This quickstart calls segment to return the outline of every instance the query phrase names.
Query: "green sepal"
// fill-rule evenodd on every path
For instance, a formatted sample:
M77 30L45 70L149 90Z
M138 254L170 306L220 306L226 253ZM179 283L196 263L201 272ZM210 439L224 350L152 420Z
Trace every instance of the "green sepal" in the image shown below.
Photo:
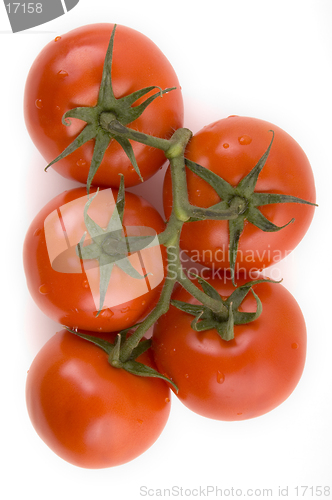
M99 303L99 308L97 312L97 317L101 313L102 307L103 307L106 295L110 280L114 265L114 263L107 262L108 256L102 253L99 259L99 274L100 272L99 281L99 292L100 296Z
M70 118L73 118L81 120L91 124L93 126L97 126L98 122L96 118L96 114L94 108L88 107L78 107L70 110L65 113L62 118L62 124L66 126L70 126L71 122ZM86 128L82 130L86 130L87 126Z
M246 296L252 288L255 285L268 282L271 283L275 283L277 284L281 282L277 281L274 281L270 279L267 279L263 278L261 279L255 280L248 282L243 285L237 287L232 293L225 301L225 304L229 305L232 301L234 309L238 309Z
M99 347L103 350L109 355L113 351L114 347L114 344L103 339L93 336L81 333L74 329L72 329L66 326L64 326L65 329L71 333L75 334L77 336L94 344Z
M234 316L234 321L237 325L250 323L256 319L261 315L262 311L262 304L257 294L251 288L251 293L252 293L256 301L256 312L252 313L246 312L235 311Z
M135 269L127 258L123 258L125 259L118 260L115 264L129 276L135 279L143 279L147 277L147 276L152 274L148 273L144 275L141 274Z
M146 340L141 340L136 348L134 348L129 358L128 357L128 361L136 360L136 359L150 348L152 344L152 340L150 339L144 339Z
M207 295L215 300L222 302L221 298L219 294L211 284L205 280L200 276L193 273L190 273L191 276L197 279L203 290Z
M135 361L138 357L149 349L152 343L151 339L142 340L132 352L128 360L124 362L120 361L121 346L125 339L127 332L139 325L138 324L118 333L114 344L103 339L90 335L84 334L65 326L66 330L87 341L92 343L103 350L108 356L108 362L113 368L123 369L135 376L159 378L172 385L175 391L178 392L178 388L174 382L154 369L142 363Z
M171 380L154 369L148 366L143 364L136 361L127 361L122 364L121 368L134 375L144 377L148 377L159 378L167 382L172 385L176 392L178 392L178 388L176 384Z
M139 176L139 177L142 183L143 179L139 169L133 149L129 140L119 135L114 135L114 139L118 142L131 162L136 172Z
M234 326L237 325L249 323L257 319L262 314L262 304L257 294L252 289L253 286L263 282L276 283L281 283L268 279L258 279L246 283L236 288L228 298L224 300L209 282L209 288L206 287L210 297L216 298L216 293L223 305L223 310L219 313L215 313L206 306L193 304L176 300L171 300L171 305L188 314L195 317L191 323L192 329L199 332L214 329L218 332L219 336L224 340L228 341L234 338ZM256 300L256 312L242 312L238 310L250 290Z
M211 185L218 195L222 200L226 200L234 196L234 190L232 186L226 181L218 175L213 172L190 160L189 161L186 157L185 162L186 166L194 173Z
M224 305L222 300L219 294L210 283L205 280L200 276L193 273L190 273L191 276L197 279L198 282L201 286L203 290L206 295L214 300L219 301L220 305L220 313L222 314L226 312L227 314L227 309Z
M100 129L95 136L95 144L93 154L90 165L87 181L87 191L89 195L91 185L94 177L102 161L107 148L109 144L111 139L111 135L107 132Z
M66 157L79 148L87 142L95 138L96 134L95 127L91 124L87 124L83 130L65 150L57 157L53 160L46 166L44 170L47 171L50 166L57 162ZM67 127L70 124L66 123Z
M272 137L269 146L265 152L251 171L241 180L237 186L237 192L245 198L250 198L254 191L257 183L258 177L264 166L269 155L272 145L274 138L274 132L275 131L271 130L268 132L272 132Z
M259 193L254 192L251 197L251 204L256 207L270 204L287 203L292 203L307 204L313 206L319 206L316 204L294 196L274 193Z
M98 236L102 235L104 231L103 230L88 214L88 210L90 206L93 201L97 196L99 192L99 187L96 192L93 196L89 198L84 207L84 211L83 214L85 226L90 236L98 245L98 241L95 241L95 240Z
M246 217L248 221L255 225L257 227L265 232L275 232L280 230L284 228L295 221L294 217L284 225L282 226L278 226L273 223L266 218L257 208L252 208Z
M124 213L125 203L125 186L124 175L119 173L120 177L120 182L116 202L117 212L121 226L122 226Z
M161 97L165 94L170 92L176 89L176 87L167 88L163 90L157 86L152 86L139 90L131 94L120 99L122 106L126 109L127 107L127 114L122 113L120 122L123 124L128 124L139 118L144 111L156 98ZM144 102L137 106L131 107L134 102L153 90L158 89L159 91L155 94L146 99Z
M195 315L195 316L201 313L203 309L203 306L201 305L192 304L172 299L170 302L173 306L180 310L189 314Z
M77 246L77 253L79 257L81 260L90 259L99 259L101 255L102 250L101 250L100 246L95 243L93 243L87 246L83 246L84 241L87 233L84 233L80 241Z
M146 236L128 236L126 237L126 241L130 250L131 253L133 253L144 249L153 247L154 246L159 245L159 242L155 235L148 235Z

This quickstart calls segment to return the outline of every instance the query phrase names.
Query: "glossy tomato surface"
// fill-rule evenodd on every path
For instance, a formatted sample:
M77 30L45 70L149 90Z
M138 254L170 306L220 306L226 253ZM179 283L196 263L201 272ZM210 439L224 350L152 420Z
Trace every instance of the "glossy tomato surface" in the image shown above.
M154 357L159 371L172 379L179 388L178 397L189 409L203 416L219 420L232 421L248 419L262 415L272 410L283 402L292 392L300 380L304 368L306 353L306 327L301 310L294 298L281 284L264 283L253 286L262 303L263 311L258 319L245 325L235 325L235 338L229 341L222 340L215 329L199 332L194 331L191 327L193 316L183 312L173 306L155 325L153 335L153 345ZM222 297L228 297L234 289L229 279L207 279L218 291ZM241 305L242 310L248 312L257 310L254 296L250 292ZM182 288L174 292L173 299L194 303L199 303ZM238 278L239 285L244 283Z
M120 465L136 458L149 448L158 438L167 422L170 410L170 391L166 383L159 379L134 376L123 370L112 367L108 362L107 354L100 348L90 342L64 330L54 335L42 348L33 361L28 373L26 385L26 400L29 416L36 431L44 442L60 457L74 465L85 468L103 468ZM150 353L146 352L137 359L142 363L154 367ZM103 334L103 339L113 341L112 334Z
M268 148L272 137L271 130L275 133L270 153L257 181L255 192L279 193L294 196L315 204L315 185L312 170L308 159L301 147L290 135L275 125L255 118L236 116L231 116L208 125L194 135L186 150L186 157L217 174L234 187L251 171ZM266 218L277 226L283 226L294 218L294 222L277 232L265 232L246 221L239 245L235 272L252 269L259 270L276 263L288 255L299 243L309 228L314 212L314 206L294 203L280 203L262 206L258 208ZM229 268L229 243L228 222L207 220L185 224L181 236L181 247L195 260L211 268ZM209 184L187 169L187 176L189 199L192 204L202 207L209 207L219 202L220 198ZM172 203L171 176L168 168L164 184L164 207L167 218L170 214Z
M70 126L65 126L61 120L65 112L76 107L96 106L105 56L114 25L105 23L84 26L57 37L47 44L34 61L27 78L24 99L24 112L27 129L35 145L48 163L57 157L75 138L85 126L85 122L72 117ZM176 89L156 99L148 106L140 117L129 125L133 129L162 138L169 138L175 130L183 125L183 100L177 76L168 60L160 50L149 38L135 30L118 24L115 35L112 70L113 89L116 99L149 86L157 86L163 89L176 87ZM126 187L138 184L140 180L126 155L117 142L112 141L108 147L101 165L92 183L99 186L119 186L119 172L124 174ZM91 140L65 158L51 166L63 176L86 183L95 140ZM137 143L132 143L140 171L144 180L152 176L165 162L164 154L160 151ZM152 96L158 89L151 92Z
M53 320L68 327L94 331L117 331L131 326L141 319L155 306L161 292L164 276L165 253L158 243L158 234L164 230L165 225L159 213L143 198L129 192L125 193L125 204L123 220L123 231L126 236L153 235L155 244L136 252L128 253L129 262L143 278L138 279L129 275L115 264L112 270L103 307L99 315L100 303L100 266L97 259L81 261L77 253L77 245L86 231L85 243L91 242L83 216L84 208L87 201L86 189L82 187L64 192L53 199L36 215L26 234L23 251L24 267L28 288L32 297L40 309ZM105 229L115 209L117 189L101 189L93 200L87 212L88 216ZM91 197L96 190L92 188Z

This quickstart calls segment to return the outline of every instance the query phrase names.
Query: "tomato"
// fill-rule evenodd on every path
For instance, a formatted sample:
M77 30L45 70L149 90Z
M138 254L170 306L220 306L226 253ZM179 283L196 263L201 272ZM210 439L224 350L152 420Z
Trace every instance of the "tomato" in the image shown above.
M157 234L164 230L165 225L160 215L146 200L132 193L126 192L123 220L123 230L126 237L150 235L154 239L151 245L138 251L129 252L120 258L115 255L117 261L111 270L105 298L101 300L101 278L107 266L96 259L80 260L77 250L77 246L87 229L84 217L84 210L87 198L86 189L82 187L64 192L53 199L36 215L26 234L23 253L24 265L28 288L32 297L41 310L54 321L72 328L79 328L92 331L117 331L131 326L143 318L155 305L159 298L164 277L164 265L166 261L164 248L159 246ZM101 189L96 195L96 189L92 189L93 198L87 212L88 217L105 229L115 211L115 200L119 194L116 188ZM124 262L139 275L134 277L123 270ZM87 234L83 245L91 242ZM112 241L113 231L108 241Z
M78 135L86 125L82 120L71 118L71 126L65 126L62 122L63 114L72 108L96 105L101 81L104 61L106 52L114 25L105 23L84 26L57 37L45 46L32 65L27 78L24 99L24 112L27 129L35 145L48 163L55 159ZM169 138L175 130L183 125L183 101L178 79L168 60L156 45L148 38L139 32L127 27L118 25L115 32L112 72L112 82L115 98L121 98L145 87L157 86L163 89L176 87L176 89L154 100L144 111L141 116L133 121L129 127L162 138ZM140 180L126 154L114 139L107 148L103 160L92 182L99 186L119 186L119 173L124 174L126 187L138 184ZM86 183L95 141L91 139L67 157L54 164L53 168L63 176ZM165 162L164 152L136 143L132 144L139 169L144 180L152 176ZM158 88L134 104L139 104L147 97L158 92Z
M191 328L193 316L178 309L171 304L169 311L156 322L153 333L153 351L158 370L172 380L179 388L178 397L189 409L203 416L219 420L232 421L248 419L267 413L282 403L292 392L300 380L304 368L306 353L306 328L303 316L298 304L293 297L282 285L268 282L255 285L253 289L261 301L263 310L259 318L247 324L235 325L233 339L228 341L222 340L215 329L197 332ZM234 289L230 278L204 277L223 297L228 297ZM198 304L198 302L181 287L174 292L172 299ZM256 302L254 297L250 292L244 300L240 310L246 311L256 311ZM238 284L242 284L245 280L237 278Z
M135 376L123 370L112 367L108 362L107 354L99 347L63 329L53 336L42 348L33 361L28 373L26 385L26 398L28 413L34 428L41 438L57 455L74 465L86 468L103 468L120 465L136 458L149 448L156 440L164 429L170 413L170 391L166 383L161 379ZM147 350L137 360L153 368L154 364L150 354ZM102 339L112 341L114 334L103 334Z
M293 196L315 204L315 186L311 166L303 150L291 136L277 126L259 119L237 116L232 116L208 125L194 135L186 150L186 158L206 168L225 180L234 188L252 170L268 148L274 131L274 138L268 157L256 183L255 193L276 193ZM303 238L313 218L314 206L297 203L273 203L257 207L264 217L277 226L283 226L295 218L294 222L278 231L265 232L246 220L239 242L235 272L254 270L260 270L279 261L288 255ZM181 234L181 247L194 260L212 268L230 268L229 243L229 222L224 220L206 220L186 223ZM221 199L211 186L187 168L187 177L189 200L194 206L209 207L219 203ZM164 184L164 207L167 218L169 217L172 205L171 175L168 168Z

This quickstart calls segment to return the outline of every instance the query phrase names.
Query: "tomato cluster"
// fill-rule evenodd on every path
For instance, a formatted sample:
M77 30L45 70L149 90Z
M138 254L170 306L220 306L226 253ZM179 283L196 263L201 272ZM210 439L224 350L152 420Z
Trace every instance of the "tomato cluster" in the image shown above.
M58 195L40 211L30 225L24 243L24 266L28 289L40 310L65 328L50 339L35 357L27 376L26 398L29 415L38 434L55 453L77 467L100 468L121 465L140 455L154 443L166 425L170 410L171 390L191 410L210 419L241 420L260 416L281 404L290 395L301 378L306 356L306 325L298 303L282 285L264 278L264 269L285 257L303 238L312 220L315 203L315 187L311 166L301 147L281 128L255 118L232 116L208 125L194 135L183 127L183 101L178 79L170 63L151 40L131 28L109 24L88 25L55 38L39 53L27 77L24 100L25 122L31 138L47 162L62 175L85 185ZM166 222L149 202L125 189L152 177L168 161L163 193ZM186 272L181 261L184 251L197 271Z

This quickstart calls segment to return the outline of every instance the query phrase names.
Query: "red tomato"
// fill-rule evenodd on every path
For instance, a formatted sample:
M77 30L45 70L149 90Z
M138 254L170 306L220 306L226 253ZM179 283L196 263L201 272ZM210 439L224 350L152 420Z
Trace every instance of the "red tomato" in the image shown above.
M298 383L304 368L306 353L306 328L302 312L292 295L281 284L263 283L254 286L254 290L262 302L263 310L259 318L250 323L234 327L234 339L228 341L222 340L215 329L199 332L194 331L191 327L193 316L183 312L173 306L155 324L153 335L153 351L158 370L172 380L179 387L178 398L191 410L203 416L214 419L230 421L249 419L266 413L278 406L290 395ZM230 279L219 278L211 278L206 280L214 286L222 297L228 297L234 289ZM197 300L181 287L173 295L173 299L198 304ZM256 301L250 292L243 301L242 310L247 311L256 311ZM245 282L237 278L239 286Z
M72 118L70 126L62 125L63 114L74 107L96 106L106 51L114 24L92 24L75 29L62 36L58 36L44 48L33 63L27 78L24 100L24 112L27 129L34 143L48 163L57 157L75 138L82 130L86 124L78 119ZM114 44L112 71L112 80L115 97L120 98L140 89L151 86L158 86L162 89L177 87L177 89L157 98L144 110L143 114L129 126L133 129L162 138L169 138L175 130L183 125L183 100L177 76L166 57L152 41L138 31L119 25L116 29ZM103 160L92 182L99 186L119 186L119 173L124 174L126 188L140 183L139 177L119 144L113 140L108 147ZM93 152L94 140L90 140L67 157L54 164L53 168L63 176L86 183ZM164 152L136 143L132 144L140 171L144 180L152 176L165 162ZM147 98L138 100L135 106ZM149 95L155 94L158 90L153 90Z
M28 288L32 297L41 310L56 322L69 327L93 331L116 331L129 327L143 318L155 305L158 300L163 283L165 256L164 248L158 244L127 255L129 263L144 278L138 279L130 276L117 265L113 267L102 310L98 315L100 303L100 279L101 267L96 259L81 262L76 252L78 244L86 229L83 213L87 198L86 189L82 187L67 191L54 198L39 212L29 227L24 244L24 266ZM123 225L126 236L148 234L154 235L158 243L157 234L163 231L165 226L160 214L143 198L128 192L125 196L125 204ZM115 206L114 200L117 196L117 189L101 189L92 202L88 210L88 216L102 227L106 228ZM86 243L92 241L86 236Z
M120 465L136 458L149 448L157 439L166 425L170 411L170 391L166 383L160 379L135 376L123 370L112 367L108 362L107 354L99 347L64 330L52 337L43 347L35 358L28 372L26 387L26 399L29 416L36 431L44 442L59 456L74 465L86 468L103 468ZM151 355L147 351L137 359L142 363L155 368ZM112 334L104 334L102 338L109 341L113 339Z
M193 137L186 150L186 157L218 175L234 187L251 171L268 148L271 140L273 130L275 135L269 155L256 184L255 192L284 194L294 196L315 204L315 188L312 170L305 153L294 139L280 128L265 121L249 117L232 116L206 126ZM276 203L258 207L261 213L270 221L278 226L283 226L295 217L295 221L279 231L273 232L264 232L245 220L244 230L240 238L235 273L251 269L260 270L279 261L289 254L301 240L309 227L314 213L314 206L295 203ZM207 220L185 224L181 236L181 247L195 260L211 268L226 268L230 267L229 256L229 244L228 221L219 221ZM187 176L189 199L192 204L202 207L209 207L220 202L220 198L209 184L187 169ZM169 218L172 202L171 177L168 169L164 184L164 210Z

